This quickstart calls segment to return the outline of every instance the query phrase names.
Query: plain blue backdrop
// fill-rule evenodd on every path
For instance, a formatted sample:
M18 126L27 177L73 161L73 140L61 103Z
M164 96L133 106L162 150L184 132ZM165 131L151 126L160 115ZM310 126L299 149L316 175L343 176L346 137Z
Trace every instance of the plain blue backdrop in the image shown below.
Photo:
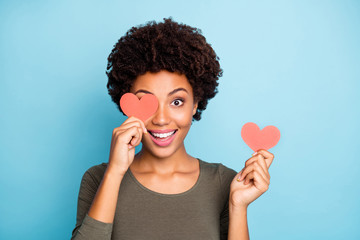
M90 166L108 161L112 131L125 120L107 94L105 73L108 55L116 41L133 26L171 16L176 21L200 28L219 56L224 75L220 80L218 95L210 101L201 121L194 123L186 140L186 147L190 154L209 162L219 162L239 172L252 153L240 137L241 125L251 121L262 127L273 124L280 129L282 136L278 145L269 150L276 156L270 169L271 181L269 190L249 206L248 216L251 239L360 239L359 133L360 107L360 1L249 1L196 1L192 0L172 1L95 1L83 0L47 1L43 0L23 1L0 0L0 192L0 239L69 239L75 225L77 196L82 175Z

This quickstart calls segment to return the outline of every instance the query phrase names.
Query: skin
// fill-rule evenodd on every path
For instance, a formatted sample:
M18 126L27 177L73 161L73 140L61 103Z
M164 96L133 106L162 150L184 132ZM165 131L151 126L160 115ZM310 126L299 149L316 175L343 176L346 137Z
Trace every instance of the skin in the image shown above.
M166 194L172 194L184 192L191 188L196 182L200 173L198 160L187 153L184 144L184 140L191 126L193 116L196 112L197 103L194 99L192 88L185 75L169 72L164 70L157 73L147 73L138 77L134 82L130 91L140 98L145 94L150 93L155 95L159 101L159 106L157 112L144 122L134 117L130 117L119 126L113 130L108 166L89 211L88 215L96 220L112 224L114 218L119 188L124 175L129 168L141 184L154 191ZM247 160L244 167L235 177L230 185L229 208L229 239L249 239L247 223L247 206L267 190L270 182L269 168L274 156L266 150L260 150L257 154ZM151 139L147 130L177 129L177 133L173 141L169 146L163 147L156 145ZM140 152L135 155L135 148L141 141L143 145Z
M229 231L228 238L229 240L242 239L249 239L249 233L247 223L247 209L250 203L252 202L268 190L270 182L270 176L268 170L274 158L274 155L266 150L262 149L254 153L252 157L245 162L245 166L234 178L230 186L229 207Z
M199 165L198 160L187 154L184 144L184 140L191 126L193 116L196 112L197 104L194 100L192 88L185 76L175 73L170 73L166 71L162 71L158 73L148 73L137 78L130 91L140 98L147 93L153 94L158 98L159 104L157 112L143 123L148 130L158 130L175 129L177 130L175 138L169 146L165 147L160 147L153 142L148 134L143 135L142 140L143 145L142 149L136 156L130 168L135 177L146 187L154 191L167 194L171 194L183 192L191 188L197 181L199 174Z

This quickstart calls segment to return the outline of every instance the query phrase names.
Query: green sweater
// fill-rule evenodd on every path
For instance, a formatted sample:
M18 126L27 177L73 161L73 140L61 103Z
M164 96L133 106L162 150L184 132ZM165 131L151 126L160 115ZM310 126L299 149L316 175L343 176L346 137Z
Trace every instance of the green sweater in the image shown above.
M107 166L106 163L94 166L87 170L82 179L78 199L76 225L72 233L72 240L100 240L104 239L121 240L156 240L169 239L194 240L204 239L208 240L215 239L227 239L229 215L228 206L230 184L237 172L219 163L209 163L199 159L200 167L200 175L195 185L185 192L177 194L164 194L155 192L145 187L134 177L129 168L123 178L120 187L117 205L113 223L105 223L91 218L87 214Z

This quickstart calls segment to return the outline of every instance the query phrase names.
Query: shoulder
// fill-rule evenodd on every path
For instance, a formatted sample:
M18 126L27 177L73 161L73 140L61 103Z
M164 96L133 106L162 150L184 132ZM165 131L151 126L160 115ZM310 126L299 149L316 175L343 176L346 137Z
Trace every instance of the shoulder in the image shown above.
M212 163L204 161L199 159L199 160L202 165L202 169L203 169L205 173L210 174L214 174L218 176L220 181L221 185L228 185L232 180L235 176L238 173L234 170L226 166L221 163Z
M82 182L84 183L85 182L89 184L89 183L93 183L94 184L99 185L102 179L107 167L107 163L103 163L96 165L89 168L84 174L82 178Z
M207 162L203 160L199 159L200 163L201 163L204 170L209 171L214 170L223 175L236 175L237 173L236 171L231 168L230 168L226 166L221 163L213 163Z
M105 171L107 167L107 163L100 163L102 164L95 165L89 168L86 172L90 174L96 175L103 174Z

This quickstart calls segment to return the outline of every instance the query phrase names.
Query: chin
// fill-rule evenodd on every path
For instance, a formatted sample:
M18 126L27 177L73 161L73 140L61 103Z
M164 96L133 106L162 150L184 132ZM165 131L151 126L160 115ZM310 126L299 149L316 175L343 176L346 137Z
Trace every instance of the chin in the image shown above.
M172 156L176 153L179 148L176 149L174 146L164 148L160 147L155 147L151 146L153 147L145 147L144 151L145 150L152 155L157 158L162 159L168 158Z
M183 142L181 143L172 142L171 144L165 147L159 146L154 143L151 139L144 139L143 144L142 142L143 147L142 151L146 152L152 155L157 158L161 159L168 158L175 154L183 145Z

